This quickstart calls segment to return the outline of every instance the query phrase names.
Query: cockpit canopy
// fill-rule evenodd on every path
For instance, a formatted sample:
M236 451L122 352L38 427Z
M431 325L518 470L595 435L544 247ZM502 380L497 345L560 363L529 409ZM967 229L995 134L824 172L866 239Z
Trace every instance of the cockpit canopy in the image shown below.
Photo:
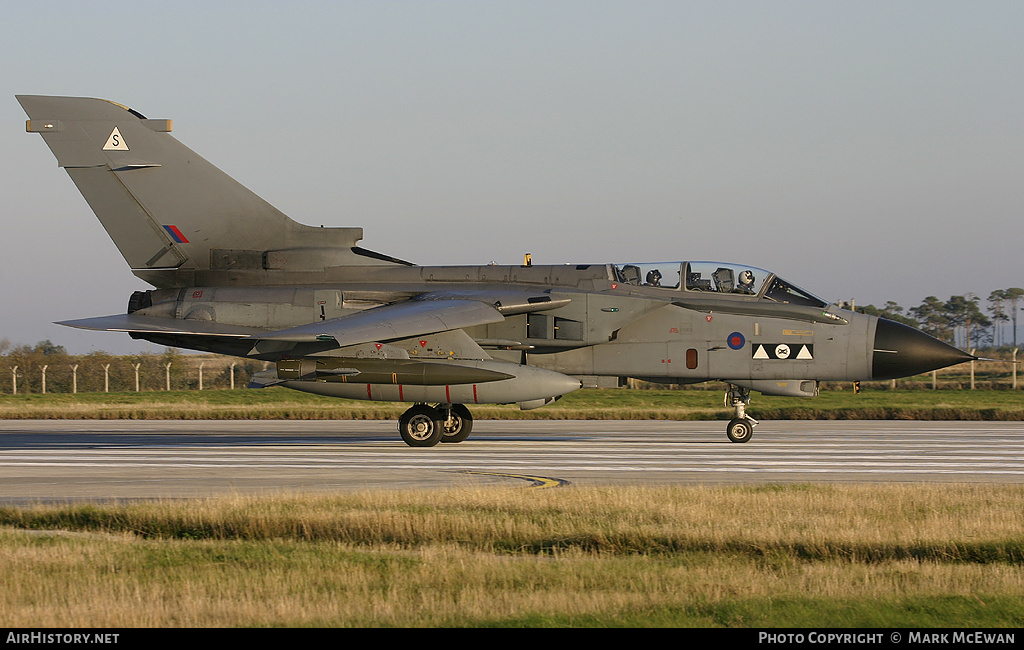
M656 287L681 291L753 296L763 300L824 308L829 303L780 278L770 271L745 265L715 262L670 262L666 263L629 263L612 265L616 280L622 284L646 287Z

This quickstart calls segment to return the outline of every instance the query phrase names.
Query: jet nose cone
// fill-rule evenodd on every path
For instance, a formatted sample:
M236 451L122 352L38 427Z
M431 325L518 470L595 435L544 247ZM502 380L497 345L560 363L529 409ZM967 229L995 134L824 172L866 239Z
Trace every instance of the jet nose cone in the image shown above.
M910 376L943 368L971 360L973 356L911 327L885 319L878 319L873 352L872 378L877 380L892 379Z

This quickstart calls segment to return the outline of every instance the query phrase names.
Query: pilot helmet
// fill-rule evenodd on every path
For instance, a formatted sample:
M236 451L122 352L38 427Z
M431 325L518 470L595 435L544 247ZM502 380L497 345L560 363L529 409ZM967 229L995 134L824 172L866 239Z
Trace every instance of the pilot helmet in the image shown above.
M740 284L747 286L753 285L755 278L754 274L749 270L743 270L739 275L739 280Z

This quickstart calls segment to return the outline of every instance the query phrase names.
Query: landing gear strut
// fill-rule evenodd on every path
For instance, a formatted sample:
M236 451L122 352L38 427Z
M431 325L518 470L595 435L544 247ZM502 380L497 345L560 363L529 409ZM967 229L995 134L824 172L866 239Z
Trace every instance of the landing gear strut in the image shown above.
M461 404L442 404L432 407L425 404L417 404L410 408L400 417L398 426L401 437L411 447L432 447L440 442L449 443L463 442L471 433L473 420L468 408Z
M759 422L745 414L745 408L750 402L750 390L730 383L725 398L725 405L735 408L735 416L729 423L727 427L727 436L733 443L744 443L749 441L752 436L754 426Z
M456 443L464 441L470 434L473 424L473 419L468 408L461 404L454 404L449 406L441 405L437 408L441 415L443 431L441 441L443 443Z

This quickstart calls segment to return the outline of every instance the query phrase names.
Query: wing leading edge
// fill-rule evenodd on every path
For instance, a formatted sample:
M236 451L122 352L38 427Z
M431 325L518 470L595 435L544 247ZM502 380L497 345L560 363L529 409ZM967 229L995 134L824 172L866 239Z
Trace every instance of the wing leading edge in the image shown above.
M495 307L476 300L456 300L410 301L377 307L344 316L276 331L200 320L174 319L141 315L136 313L63 321L57 324L78 328L103 331L115 331L139 334L184 335L218 337L287 343L331 342L341 347L373 342L397 340L415 336L431 334L502 321L504 317Z

